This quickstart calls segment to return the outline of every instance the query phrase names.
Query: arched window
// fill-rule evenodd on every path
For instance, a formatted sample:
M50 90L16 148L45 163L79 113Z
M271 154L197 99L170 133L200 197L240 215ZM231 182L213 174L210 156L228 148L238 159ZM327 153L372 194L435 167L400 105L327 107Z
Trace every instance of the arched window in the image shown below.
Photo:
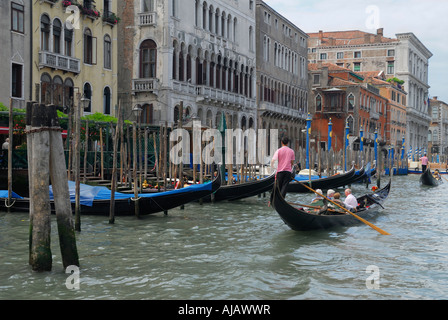
M174 118L173 116L174 122L176 124L178 122L180 117L179 112L179 108L177 105L174 109L174 115L173 113Z
M104 38L104 68L107 69L112 69L112 44L111 39L109 35L105 35Z
M47 15L43 15L41 18L41 50L44 51L49 51L50 37L50 20L48 16Z
M73 81L69 78L67 78L64 83L64 99L63 106L66 107L71 107L73 106L74 92L74 85Z
M63 105L63 82L61 77L57 76L55 76L53 80L53 104L54 104L59 107L62 107Z
M316 97L316 112L321 111L322 111L322 99L321 95L318 94Z
M103 96L103 110L104 114L110 114L111 110L111 92L109 87L105 87L104 89Z
M64 27L64 54L67 56L72 56L73 37L73 29L70 29L66 27Z
M87 64L96 64L96 38L92 36L92 31L88 28L86 28L84 32L84 62Z
M60 20L59 19L55 19L53 22L53 52L61 54L61 44L62 34L61 36L62 30L62 25Z
M156 78L156 70L157 50L156 43L152 40L144 40L140 46L140 77L145 79L150 78Z
M354 95L350 93L348 97L348 111L353 111L355 106L355 99Z
M87 112L91 112L92 98L92 89L90 84L89 83L85 83L84 86L83 94L86 96L84 97L90 100L89 105L84 111Z
M52 93L51 86L51 78L48 74L44 73L41 77L41 100L40 102L44 104L51 104L52 99L51 94Z

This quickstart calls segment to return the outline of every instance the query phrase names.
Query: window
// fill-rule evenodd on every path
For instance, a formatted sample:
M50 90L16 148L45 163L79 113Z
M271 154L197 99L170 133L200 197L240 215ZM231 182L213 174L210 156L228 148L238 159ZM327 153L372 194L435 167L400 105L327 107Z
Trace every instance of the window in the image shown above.
M85 111L87 112L91 112L92 98L92 89L90 84L89 83L85 83L83 93L86 96L84 97L90 100L89 105Z
M11 30L17 32L24 33L24 6L12 2L11 5Z
M156 78L156 63L157 51L155 42L152 40L145 40L140 47L140 78Z
M111 47L112 43L111 42L111 38L107 34L104 38L104 68L108 69L112 69L112 51Z
M52 93L51 86L51 77L47 74L46 73L41 76L41 90L40 103L47 104L51 104L51 91Z
M11 96L15 98L21 98L23 97L22 92L22 86L23 66L21 65L12 63L12 81L11 85L12 89Z
M316 112L321 111L322 109L322 99L320 95L317 95L316 98Z
M87 28L84 32L84 62L87 64L96 64L96 38L92 36L91 30Z
M111 108L111 94L109 86L104 88L103 97L103 110L104 114L110 114Z
M355 98L353 94L350 94L348 97L348 109L349 111L353 111L355 106Z
M344 52L338 52L337 55L337 59L344 59Z
M61 52L61 37L62 25L60 20L59 19L55 19L53 22L53 52L56 53L60 54Z
M65 27L64 30L64 52L66 56L72 56L72 52L73 34L73 30Z
M73 81L69 78L67 78L64 83L64 107L70 107L73 105L74 93L74 85Z
M395 56L395 50L391 49L387 51L387 56L391 57Z
M47 15L43 15L41 18L41 50L43 51L47 51L49 50L50 38L50 20L48 16Z
M389 61L387 67L387 73L390 74L394 74L394 61Z
M354 65L354 71L357 72L361 71L361 63L359 62L355 62Z
M153 115L154 111L153 108L153 104L144 104L142 108L142 122L148 124L153 124L154 120Z
M63 106L63 82L60 76L55 76L53 80L53 103L57 106Z
M315 74L313 77L313 84L317 85L320 84L320 76L319 74Z
M354 58L361 58L361 52L359 51L355 51L354 54Z
M150 12L154 11L154 0L142 0L142 11L145 12Z
M320 56L320 60L326 60L327 58L327 53L321 53Z

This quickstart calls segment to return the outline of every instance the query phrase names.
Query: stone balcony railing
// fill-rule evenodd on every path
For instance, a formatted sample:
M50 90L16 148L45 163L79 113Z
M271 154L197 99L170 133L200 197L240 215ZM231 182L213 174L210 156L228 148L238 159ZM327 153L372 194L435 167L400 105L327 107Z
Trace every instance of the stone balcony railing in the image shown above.
M141 26L155 26L157 21L156 19L157 17L156 12L146 12L142 13L139 13L138 16L138 25Z
M240 108L256 109L256 102L255 98L250 98L243 95L223 90L202 85L200 86L195 86L196 88L197 101L203 100L214 103L220 103Z
M132 82L132 91L135 93L148 92L156 94L158 94L159 86L158 79L156 78L148 78L146 79L133 79Z
M262 101L259 106L259 111L264 112L271 112L280 115L288 116L297 119L306 119L307 115L304 111L294 109L283 106L278 105L270 102Z
M80 73L80 61L79 59L64 55L45 51L39 51L39 67L47 67L59 70L76 73L76 74Z

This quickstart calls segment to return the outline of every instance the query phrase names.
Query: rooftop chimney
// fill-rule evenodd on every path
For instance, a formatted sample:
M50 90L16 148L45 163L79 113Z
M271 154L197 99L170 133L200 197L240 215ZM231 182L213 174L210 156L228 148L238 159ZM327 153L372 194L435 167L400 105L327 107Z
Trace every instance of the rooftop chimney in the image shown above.
M382 36L384 35L383 31L385 30L383 28L379 28L378 30L377 28L377 35Z

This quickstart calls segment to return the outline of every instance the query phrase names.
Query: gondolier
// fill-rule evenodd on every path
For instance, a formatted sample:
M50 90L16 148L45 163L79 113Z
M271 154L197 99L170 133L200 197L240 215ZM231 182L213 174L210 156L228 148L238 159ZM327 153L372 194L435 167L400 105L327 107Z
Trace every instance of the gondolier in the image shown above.
M426 155L426 152L423 157L420 158L422 165L422 172L424 173L426 170L428 163L428 159Z
M287 186L291 179L291 173L293 164L295 160L295 155L293 150L287 146L289 143L289 137L283 137L281 141L282 147L275 152L271 161L271 167L275 166L274 165L275 161L277 161L277 165L276 182L281 193L284 198L287 191Z

